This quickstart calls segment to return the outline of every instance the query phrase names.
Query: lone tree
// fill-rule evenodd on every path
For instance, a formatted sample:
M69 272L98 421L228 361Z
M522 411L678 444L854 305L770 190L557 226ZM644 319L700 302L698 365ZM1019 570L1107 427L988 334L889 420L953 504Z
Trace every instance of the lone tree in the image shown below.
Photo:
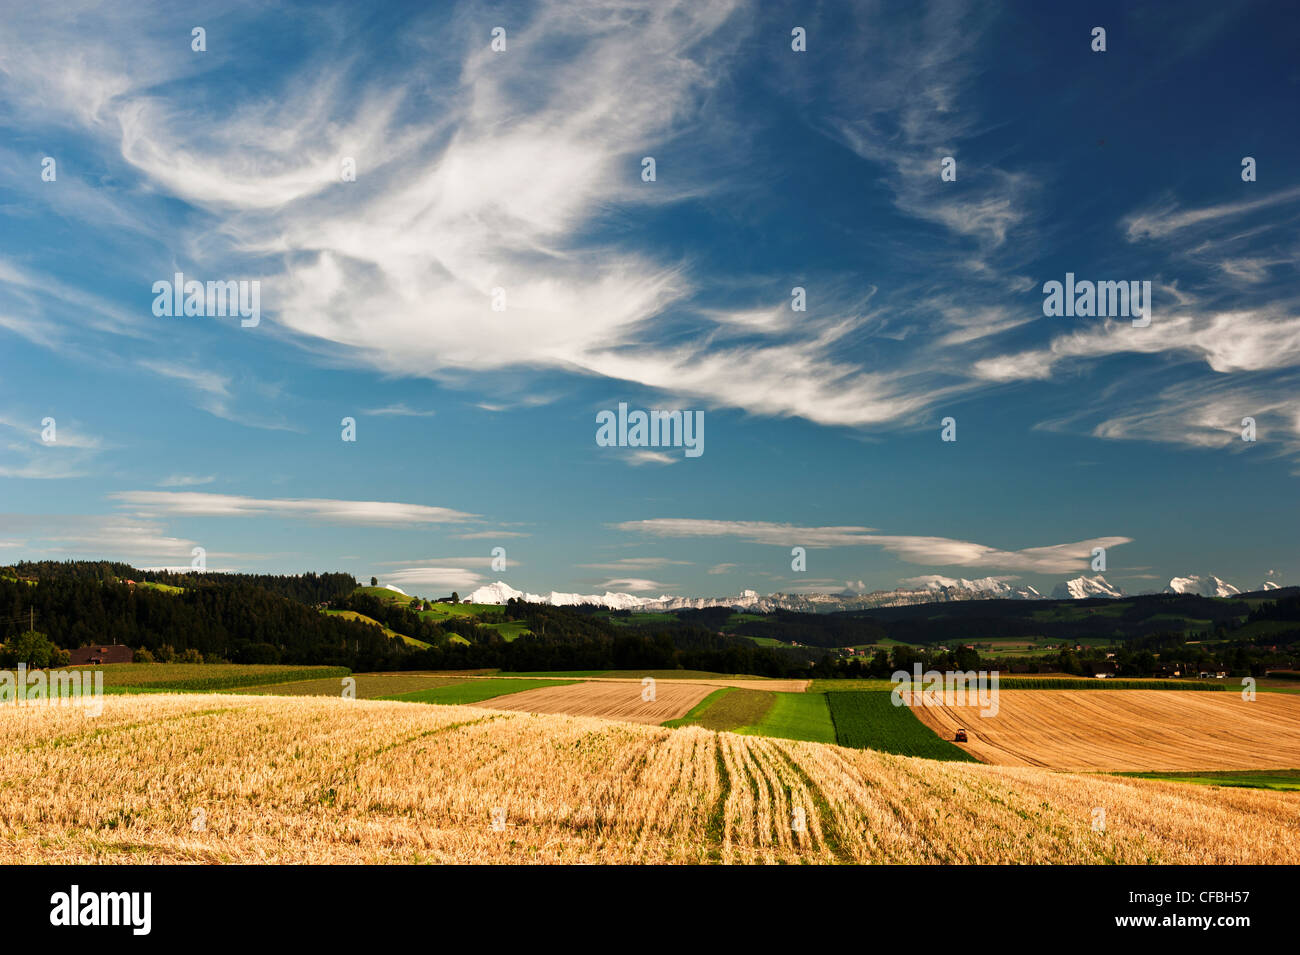
M459 603L459 596L457 592L453 591L451 598L451 602L454 604Z
M370 584L373 588L378 586L377 578L372 575Z
M44 634L33 630L25 632L4 644L0 651L0 666L16 666L21 663L31 667L45 667L66 665L70 657L68 652L59 648Z

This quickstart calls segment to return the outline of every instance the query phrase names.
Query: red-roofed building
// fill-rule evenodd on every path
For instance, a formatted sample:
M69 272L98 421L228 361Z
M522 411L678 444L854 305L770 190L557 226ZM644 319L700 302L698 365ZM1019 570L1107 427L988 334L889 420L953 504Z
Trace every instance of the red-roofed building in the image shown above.
M114 644L112 645L97 645L80 647L69 651L70 656L69 665L88 665L95 664L128 663L133 661L134 652L132 648L126 645Z

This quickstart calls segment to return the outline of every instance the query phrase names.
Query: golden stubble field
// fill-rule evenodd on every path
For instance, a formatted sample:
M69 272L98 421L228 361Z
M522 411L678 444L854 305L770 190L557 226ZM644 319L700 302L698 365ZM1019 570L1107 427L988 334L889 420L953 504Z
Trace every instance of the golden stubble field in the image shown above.
M637 681L589 681L562 686L539 688L497 697L479 704L489 708L530 713L565 714L577 716L592 716L655 725L681 717L718 687L698 681L655 681L654 700L643 700L643 685Z
M594 719L391 702L217 695L108 696L98 719L71 708L0 708L0 862L330 862L672 862L1215 863L1300 863L1300 794L1190 786L1157 781L1060 774L1037 770L934 762L824 745L686 729L672 730ZM1107 831L1092 831L1093 809L1105 807ZM500 808L505 828L493 830L493 810ZM795 810L803 810L804 831L794 830Z
M1300 768L1300 696L1260 692L1254 701L1244 701L1239 693L1160 690L1002 690L996 716L981 717L976 706L916 706L913 712L943 738L951 740L956 727L967 728L970 742L961 746L980 760L991 764L1091 771L1173 771Z

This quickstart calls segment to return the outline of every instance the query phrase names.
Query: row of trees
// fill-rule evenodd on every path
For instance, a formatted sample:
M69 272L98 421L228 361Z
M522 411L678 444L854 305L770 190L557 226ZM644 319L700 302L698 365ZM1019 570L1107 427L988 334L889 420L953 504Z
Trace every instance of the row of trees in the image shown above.
M872 656L837 660L830 657L814 662L810 674L819 678L888 678L897 670L909 671L919 662L924 670L999 670L1006 673L1023 664L1056 672L1091 677L1104 666L1118 677L1149 677L1170 675L1176 667L1184 677L1189 673L1227 671L1231 676L1262 675L1268 670L1300 667L1300 657L1243 644L1213 648L1186 648L1184 652L1163 651L1158 655L1151 650L1120 647L1110 651L1099 648L1080 651L1067 649L1051 655L982 657L977 650L962 648L951 650L895 646L892 653L880 648Z

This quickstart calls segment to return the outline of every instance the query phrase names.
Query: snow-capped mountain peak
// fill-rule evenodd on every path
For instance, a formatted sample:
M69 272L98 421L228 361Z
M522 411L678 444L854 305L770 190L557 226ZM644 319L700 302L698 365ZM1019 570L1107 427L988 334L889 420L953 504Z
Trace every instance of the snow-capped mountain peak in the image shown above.
M1118 588L1106 581L1103 575L1097 575L1093 577L1082 576L1060 583L1053 591L1052 597L1062 599L1083 599L1100 597L1117 598L1124 596L1122 589Z
M1239 589L1214 575L1200 575L1185 577L1175 577L1171 579L1165 592L1177 594L1195 594L1207 597L1226 597L1241 593Z
M523 599L532 602L543 602L541 597L526 594L522 591L514 589L503 581L496 582L480 587L465 597L466 602L482 604L505 604L512 599Z
M646 604L658 602L655 598L643 597L625 593L606 592L602 595L554 592L546 595L529 593L515 589L503 581L497 581L474 590L465 598L468 602L486 604L506 604L511 598L531 603L549 604L555 606L569 606L585 604L599 605L613 609L636 609ZM662 597L658 601L670 600L674 598Z

